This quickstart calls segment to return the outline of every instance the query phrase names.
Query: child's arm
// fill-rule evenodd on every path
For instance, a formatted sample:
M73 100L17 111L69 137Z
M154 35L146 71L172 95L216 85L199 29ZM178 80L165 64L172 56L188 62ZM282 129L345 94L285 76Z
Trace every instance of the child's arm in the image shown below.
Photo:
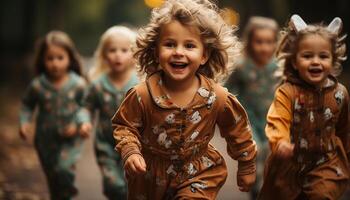
M342 85L342 89L344 96L344 97L342 101L340 115L339 114L339 119L336 125L336 136L338 136L341 140L343 144L345 151L347 154L348 159L350 159L350 127L349 122L350 124L349 109L349 95L345 87L343 86Z
M28 135L30 131L30 123L32 119L34 111L38 101L38 93L40 89L40 85L39 80L35 79L34 79L26 90L26 91L22 99L22 107L21 107L19 115L20 119L20 124L19 133L20 137L24 140L26 140Z
M219 125L221 135L226 139L227 143L227 150L229 155L234 159L238 161L237 183L241 191L248 191L255 181L256 165L256 158L257 150L256 145L252 137L251 127L246 113L244 109L238 101L233 95L229 94L223 108L219 113L217 121L218 127Z
M145 121L143 118L144 108L141 97L137 93L134 88L127 93L125 98L118 110L112 119L112 126L114 130L113 135L116 141L116 150L121 154L124 165L125 170L129 176L134 175L142 173L146 171L146 165L141 152L141 144L139 140L142 129L142 125Z
M81 82L77 89L76 98L77 103L79 106L79 108L76 115L76 123L78 124L79 128L79 134L83 137L85 138L88 137L91 131L92 127L91 123L91 119L90 114L87 107L84 104L84 99L87 91L85 90L86 85L85 81L81 80Z
M272 152L275 152L277 149L281 151L282 154L288 156L289 153L292 153L288 150L292 149L292 146L287 146L290 145L290 127L292 116L292 105L291 100L292 98L290 92L293 89L291 85L287 85L285 84L278 88L275 93L275 97L269 109L267 116L267 124L265 130L266 135L269 141Z

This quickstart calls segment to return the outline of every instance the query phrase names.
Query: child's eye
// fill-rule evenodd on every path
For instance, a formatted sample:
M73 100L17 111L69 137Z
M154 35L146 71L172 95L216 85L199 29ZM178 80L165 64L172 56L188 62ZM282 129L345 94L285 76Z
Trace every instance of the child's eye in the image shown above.
M176 46L175 43L171 42L166 42L165 41L164 46L172 48Z
M63 60L63 56L58 56L58 58L57 56L58 60Z
M308 59L312 58L312 55L310 54L303 54L302 57Z
M128 49L122 49L123 54L124 53L127 53L128 51Z
M185 47L191 49L196 47L194 44L190 43L188 44L186 44Z
M330 58L330 55L326 54L321 54L320 57L322 59L326 59Z
M108 52L112 53L116 51L116 49L115 48L111 48L107 50L109 51Z

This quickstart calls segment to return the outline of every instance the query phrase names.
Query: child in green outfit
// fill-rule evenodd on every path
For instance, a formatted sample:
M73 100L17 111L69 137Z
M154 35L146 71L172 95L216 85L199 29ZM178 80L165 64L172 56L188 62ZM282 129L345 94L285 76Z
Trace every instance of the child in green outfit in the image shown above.
M87 112L81 106L84 90L86 84L85 80L81 77L81 66L78 54L72 41L67 34L59 31L53 31L48 33L39 45L36 60L36 66L38 75L30 84L27 89L22 101L23 104L20 113L20 128L19 133L22 139L26 140L30 132L30 125L35 109L39 109L36 119L36 130L34 142L41 164L46 176L50 191L51 199L57 199L61 200L70 199L77 194L78 190L74 186L74 168L83 146L83 138L87 137L91 125L89 124Z
M96 130L96 135L94 141L94 147L97 161L103 177L103 186L105 196L109 199L126 199L126 184L124 178L124 172L121 158L114 148L115 146L115 141L113 137L113 131L111 123L111 119L114 114L123 100L127 91L138 83L138 79L135 72L135 64L132 50L135 45L136 35L133 31L123 26L113 26L106 31L102 36L98 47L95 54L96 64L90 73L92 81L93 81L89 87L84 103L92 115L98 113L98 118Z

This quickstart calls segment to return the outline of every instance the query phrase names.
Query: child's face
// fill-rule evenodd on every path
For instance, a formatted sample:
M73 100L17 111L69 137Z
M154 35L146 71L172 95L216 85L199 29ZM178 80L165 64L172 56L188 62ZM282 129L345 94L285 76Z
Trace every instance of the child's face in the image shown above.
M127 70L132 66L133 62L133 54L131 48L131 44L128 38L127 38L123 36L120 36L116 37L111 37L107 43L104 53L105 59L110 68L112 72L123 72Z
M270 29L266 28L263 28L259 29L255 29L252 35L251 42L251 47L253 59L257 62L264 65L270 62L276 47L276 36L274 31Z
M44 61L46 69L47 72L50 77L55 78L60 78L64 76L67 73L70 62L68 53L63 47L56 45L48 45L47 51L46 52L44 56Z
M318 87L322 87L327 79L327 77L330 73L332 68L332 63L333 59L331 51L331 45L330 41L319 35L314 34L312 35L308 35L301 39L299 42L298 50L296 56L295 61L293 64L295 68L298 72L300 77L305 81L312 85Z
M207 60L207 56L205 55L204 46L201 40L198 28L183 25L179 22L175 20L167 24L162 26L157 50L159 61L160 66L164 71L166 76L171 79L176 81L180 81L188 79L194 77L196 72L200 65L204 65Z

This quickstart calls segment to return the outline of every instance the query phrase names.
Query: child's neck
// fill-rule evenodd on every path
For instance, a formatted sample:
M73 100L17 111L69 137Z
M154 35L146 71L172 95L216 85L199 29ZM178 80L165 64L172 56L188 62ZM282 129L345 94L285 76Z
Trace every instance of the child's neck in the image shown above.
M164 87L166 91L166 92L170 97L173 102L174 103L178 106L182 108L184 108L191 103L200 85L200 81L198 77L196 76L191 77L182 81L175 81L165 76L163 76Z
M132 70L126 70L122 72L116 72L110 71L108 74L108 76L115 88L119 89L125 86L129 80L131 75Z
M255 64L257 68L263 68L269 63L267 62L260 61L256 59L252 59L253 63Z
M49 81L51 82L55 89L59 89L63 87L63 86L66 82L66 80L67 82L69 77L67 72L66 74L65 72L65 74L59 77L48 76Z

